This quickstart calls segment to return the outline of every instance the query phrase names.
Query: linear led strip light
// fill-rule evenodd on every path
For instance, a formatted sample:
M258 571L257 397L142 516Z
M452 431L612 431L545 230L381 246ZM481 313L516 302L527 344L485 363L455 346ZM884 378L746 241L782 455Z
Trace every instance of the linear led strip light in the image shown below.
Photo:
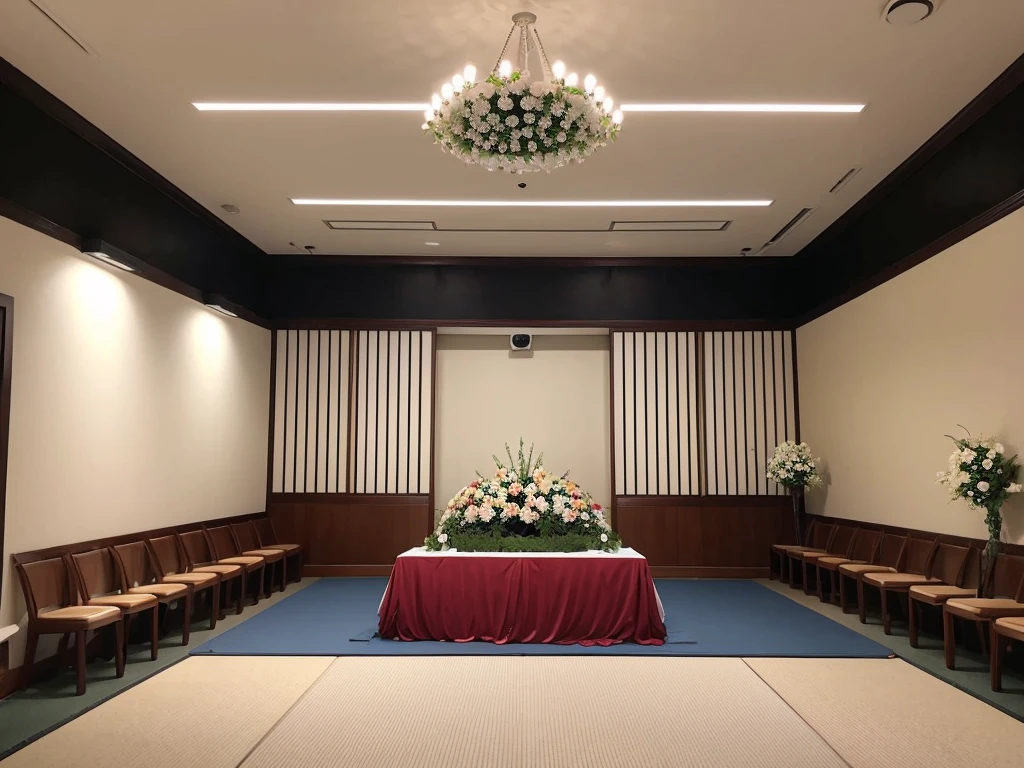
M402 199L341 199L319 198L290 198L294 205L317 206L413 207L443 207L560 208L666 208L689 207L768 207L774 202L766 199L732 200L689 200L685 199L663 200L428 200Z
M865 108L866 104L758 103L623 103L620 108L625 112L672 113L692 112L697 113L859 113ZM382 103L288 102L193 102L193 106L199 111L210 112L422 112L431 107L428 103L395 102Z

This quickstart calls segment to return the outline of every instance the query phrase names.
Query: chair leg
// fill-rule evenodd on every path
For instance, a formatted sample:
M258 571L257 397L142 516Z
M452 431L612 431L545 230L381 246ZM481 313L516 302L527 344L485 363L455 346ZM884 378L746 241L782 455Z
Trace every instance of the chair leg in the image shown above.
M21 677L19 682L22 689L27 688L32 682L34 678L34 663L38 640L38 633L29 630L24 655Z
M803 590L805 595L810 595L810 585L811 581L810 574L811 572L810 563L804 561L802 565L802 574Z
M117 678L122 678L125 671L124 626L124 619L118 621L114 623L115 646L115 666Z
M192 613L192 591L189 587L184 599L183 618L183 636L182 645L188 645L190 634L190 628Z
M837 569L836 576L838 582L839 600L841 612L845 615L848 611L848 604L846 590L846 583L847 579Z
M264 582L266 570L266 564L258 566L258 575L255 581L257 586L253 593L253 605L257 605L261 596L265 589L265 582Z
M280 591L283 592L286 590L287 580L287 556L282 556L281 565L281 587Z
M238 590L236 611L236 615L242 613L243 608L246 598L246 590L249 574L245 569L244 565L241 576L239 577L240 583Z
M857 582L857 594L859 618L860 623L866 624L866 604L864 586L862 577L858 577Z
M769 556L769 579L773 580L777 577L778 573L775 568L776 558L776 554L774 550L770 547Z
M151 621L151 660L156 661L158 658L159 636L159 611L160 605L159 603L151 609L152 614Z
M955 669L955 642L954 617L949 611L944 609L943 614L943 632L945 659L945 664L948 669Z
M917 602L911 598L908 593L908 609L907 613L908 621L908 633L910 646L914 648L918 648L918 614L919 606Z
M991 687L992 691L997 692L1001 691L1002 669L1002 665L1005 648L1005 644L997 634L994 622L990 622L990 630L991 634L990 643L990 671Z
M988 652L987 638L988 632L984 622L978 621L975 624L978 636L980 649L983 655Z
M86 690L86 651L85 644L86 632L82 630L75 633L76 667L77 693L80 696L84 694Z
M787 584L790 582L790 576L788 572L788 555L784 552L779 553L779 561L780 565L779 570L779 576L780 582Z
M210 630L215 628L219 616L220 608L220 599L221 585L218 583L210 590L211 594Z
M887 596L888 598L888 592L884 587L879 590L880 594L883 629L884 634L889 635L891 634L891 616L889 610Z
M802 578L798 578L798 576L802 576L802 569L796 559L787 555L789 575L790 575L789 586L794 589L799 588L802 582Z
M824 573L820 566L816 564L815 568L816 574L816 590L817 596L820 602L826 602L823 583L824 577Z

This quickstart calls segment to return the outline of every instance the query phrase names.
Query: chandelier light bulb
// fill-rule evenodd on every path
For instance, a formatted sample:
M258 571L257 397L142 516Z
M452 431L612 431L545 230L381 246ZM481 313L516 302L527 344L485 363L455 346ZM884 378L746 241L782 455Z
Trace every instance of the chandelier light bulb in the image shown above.
M574 87L577 85L579 79L577 73L574 72L569 74L565 77L565 83L567 86Z
M593 95L595 100L599 103L603 101L605 94L605 90L604 86L598 85L593 90Z
M452 84L455 92L457 93L461 91L465 84L464 76L460 74L453 75Z
M502 60L499 66L499 73L501 76L506 78L510 76L512 72L512 66L511 62L507 60Z
M430 121L434 118L434 114L433 110L427 108L424 113L425 120Z
M613 122L617 125L621 125L623 121L624 116L622 110L616 110L613 114L612 118Z
M424 122L421 127L424 130L428 130L429 128L429 124L426 122Z
M556 60L551 68L553 76L557 79L561 79L565 77L566 71L566 65L560 60Z
M605 98L605 99L602 105L603 108L606 113L610 113L614 105L613 99L609 96Z
M593 92L597 83L597 78L592 74L587 74L584 80L584 90L588 92Z
M440 96L436 93L434 93L431 98L431 105L434 111L439 110L442 104L442 100Z
M444 83L441 88L441 96L443 100L450 100L454 92L453 87L451 83Z
M474 83L476 80L476 67L471 64L467 64L463 71L463 75L465 82L470 83Z

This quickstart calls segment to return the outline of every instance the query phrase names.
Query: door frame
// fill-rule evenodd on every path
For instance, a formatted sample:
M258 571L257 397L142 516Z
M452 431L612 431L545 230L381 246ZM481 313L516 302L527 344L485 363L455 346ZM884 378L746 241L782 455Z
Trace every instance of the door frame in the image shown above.
M0 324L0 557L4 550L5 515L10 424L12 373L13 353L13 324L14 302L13 297L0 293L0 313L2 317ZM0 591L3 585L3 569L0 567Z

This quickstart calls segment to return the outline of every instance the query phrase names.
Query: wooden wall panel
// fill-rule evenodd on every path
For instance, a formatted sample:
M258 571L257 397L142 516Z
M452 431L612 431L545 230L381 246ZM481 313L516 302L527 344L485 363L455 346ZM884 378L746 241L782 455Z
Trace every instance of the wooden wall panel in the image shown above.
M768 576L768 552L772 543L792 543L791 503L789 498L768 496L712 497L621 496L616 499L615 526L625 545L634 548L646 556L656 577L728 577L755 578Z
M430 528L431 512L427 495L295 494L275 495L271 499L269 514L280 539L304 546L304 575L388 575L397 555L411 547L421 545Z

